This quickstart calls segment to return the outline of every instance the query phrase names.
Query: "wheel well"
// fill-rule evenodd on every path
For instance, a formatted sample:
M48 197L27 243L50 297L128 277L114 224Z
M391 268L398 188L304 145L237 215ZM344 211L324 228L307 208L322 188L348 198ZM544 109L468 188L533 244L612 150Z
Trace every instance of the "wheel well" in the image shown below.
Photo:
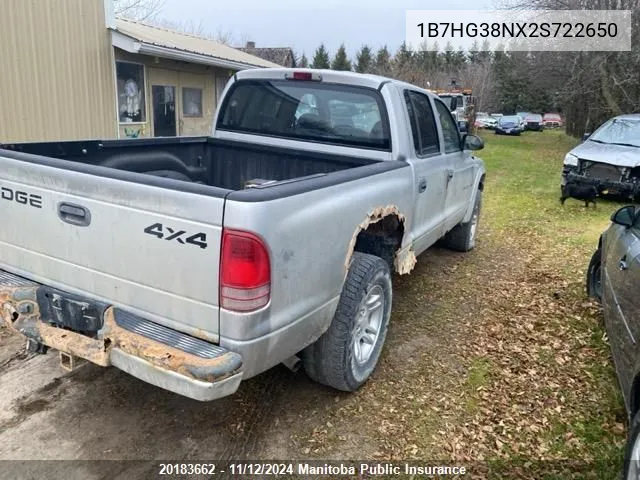
M478 186L478 189L481 191L485 190L484 189L484 187L485 175L483 174L480 179Z
M404 222L397 214L391 214L382 218L377 222L369 224L366 229L359 232L355 244L354 251L370 254L380 257L387 262L392 270L394 270L394 261L395 255L401 245L404 234Z

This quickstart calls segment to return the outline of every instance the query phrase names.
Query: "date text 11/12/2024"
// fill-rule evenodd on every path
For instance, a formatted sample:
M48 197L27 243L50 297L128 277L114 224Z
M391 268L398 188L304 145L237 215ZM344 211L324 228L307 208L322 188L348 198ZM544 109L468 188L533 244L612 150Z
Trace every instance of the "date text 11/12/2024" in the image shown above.
M238 475L274 476L285 475L375 475L464 475L468 472L464 466L399 464L389 463L363 463L359 464L329 463L284 462L280 463L232 463L223 464L207 463L160 463L158 474L163 476L186 475L197 475L212 476L225 474Z

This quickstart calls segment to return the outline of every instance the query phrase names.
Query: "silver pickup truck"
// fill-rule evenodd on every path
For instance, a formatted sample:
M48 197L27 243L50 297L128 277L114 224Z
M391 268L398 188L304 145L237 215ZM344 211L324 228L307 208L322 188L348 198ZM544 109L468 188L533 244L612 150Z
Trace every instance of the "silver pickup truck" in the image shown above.
M3 324L27 337L27 348L42 353L58 350L62 366L72 370L83 359L102 366L113 366L154 385L204 402L234 393L242 381L282 362L292 367L301 362L311 379L344 391L354 391L368 379L378 361L390 319L392 300L391 273L408 274L418 255L439 240L454 250L467 251L474 247L485 174L483 163L469 151L482 148L482 140L470 135L461 136L448 107L435 96L412 85L370 75L318 70L263 69L238 72L226 87L211 137L59 142L0 145L0 314Z

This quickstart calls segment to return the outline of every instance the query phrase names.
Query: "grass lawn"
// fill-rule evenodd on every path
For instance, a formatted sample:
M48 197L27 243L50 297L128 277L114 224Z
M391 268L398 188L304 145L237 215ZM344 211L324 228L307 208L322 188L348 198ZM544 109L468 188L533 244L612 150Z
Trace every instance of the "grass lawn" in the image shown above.
M585 210L583 202L569 199L563 207L558 200L560 195L560 176L564 155L577 144L576 140L558 131L526 132L519 137L507 137L484 133L486 147L480 154L487 164L489 189L486 200L489 214L488 219L492 227L500 230L533 236L551 245L562 246L572 246L584 253L591 252L601 232L607 227L611 213L620 205L612 201L602 200L594 210L593 205Z

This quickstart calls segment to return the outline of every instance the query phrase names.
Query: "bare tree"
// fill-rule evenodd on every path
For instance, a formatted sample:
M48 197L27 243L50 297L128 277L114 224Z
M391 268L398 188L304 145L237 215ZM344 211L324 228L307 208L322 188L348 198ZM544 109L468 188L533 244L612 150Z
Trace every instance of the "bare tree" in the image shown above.
M230 32L219 27L215 32L210 31L200 19L197 23L193 21L174 21L159 17L155 17L150 23L155 26L177 31L186 34L208 39L223 44L231 46L234 42L234 35ZM249 38L246 34L241 37L244 38Z
M530 85L543 85L553 99L553 103L565 114L567 132L579 137L586 131L591 131L611 116L640 110L640 56L638 39L640 23L640 0L502 0L503 6L516 9L579 10L632 10L632 47L630 52L538 52L534 59L525 59L535 68L526 76Z
M116 16L121 16L140 21L152 21L158 16L164 5L164 0L114 0L114 12Z

